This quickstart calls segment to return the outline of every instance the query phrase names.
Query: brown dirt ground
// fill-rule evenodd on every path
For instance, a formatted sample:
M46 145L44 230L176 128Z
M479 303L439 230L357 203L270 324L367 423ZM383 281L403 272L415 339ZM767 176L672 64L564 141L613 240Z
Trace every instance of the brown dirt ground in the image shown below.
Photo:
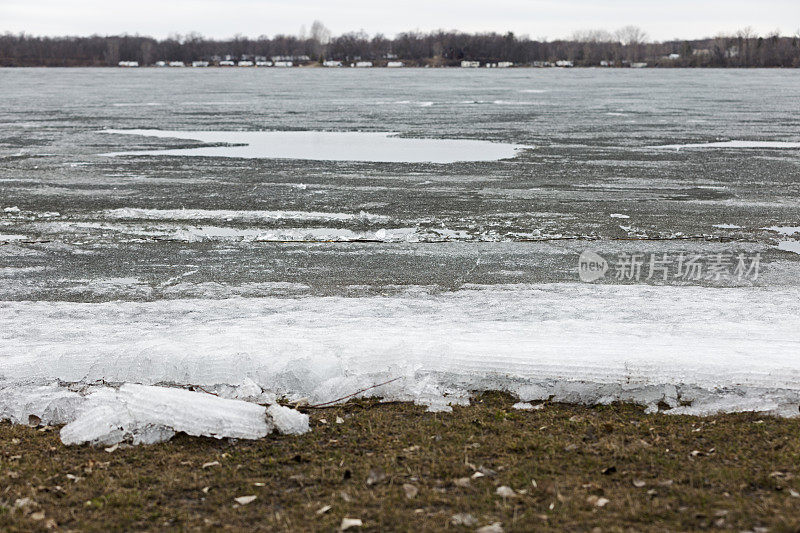
M335 531L345 517L361 519L363 526L348 531L470 531L497 522L506 531L557 530L588 531L690 531L699 529L745 531L800 531L800 419L777 419L750 413L703 418L644 414L640 408L624 405L595 407L549 404L539 411L512 410L513 398L500 394L486 394L451 413L429 413L415 405L358 400L326 409L311 410L312 431L300 437L274 435L259 441L230 441L180 436L165 444L119 448L109 453L102 448L62 446L56 428L33 428L0 423L0 529L6 531L57 530L98 531L125 530L198 530ZM253 502L239 506L234 498L255 495ZM504 497L496 493L501 485L514 490ZM457 525L457 514L470 525Z

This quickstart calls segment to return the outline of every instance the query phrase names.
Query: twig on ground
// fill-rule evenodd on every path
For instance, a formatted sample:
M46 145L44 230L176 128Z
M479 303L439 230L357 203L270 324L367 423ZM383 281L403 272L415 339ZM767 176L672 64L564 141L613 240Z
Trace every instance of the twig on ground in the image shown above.
M318 404L307 406L305 407L311 409L325 407L343 400L345 400L372 389L388 384L401 379L401 377L397 377L381 383L370 386L360 390L348 395L326 402Z

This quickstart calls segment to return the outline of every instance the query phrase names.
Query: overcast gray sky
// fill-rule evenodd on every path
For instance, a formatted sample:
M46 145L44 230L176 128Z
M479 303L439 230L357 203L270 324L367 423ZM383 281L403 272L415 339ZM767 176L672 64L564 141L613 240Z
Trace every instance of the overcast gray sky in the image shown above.
M238 33L250 36L299 33L301 26L308 28L315 19L320 20L336 34L363 29L370 34L381 32L389 36L408 30L456 29L471 32L483 31L512 32L551 39L570 36L573 31L589 29L612 29L631 24L641 26L651 38L658 40L711 36L749 26L762 35L778 29L784 34L793 34L800 30L800 0L681 0L663 1L641 0L458 0L406 0L402 2L374 0L297 0L293 1L233 0L0 0L0 31L53 35L73 35L134 33L163 37L173 33L197 32L210 37L229 37Z

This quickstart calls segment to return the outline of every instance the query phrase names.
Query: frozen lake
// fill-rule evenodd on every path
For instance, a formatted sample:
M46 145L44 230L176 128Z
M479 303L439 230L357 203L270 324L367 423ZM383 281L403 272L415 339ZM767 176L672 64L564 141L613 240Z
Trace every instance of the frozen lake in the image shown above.
M528 399L553 397L577 401L635 400L648 405L695 402L696 411L761 408L784 414L798 413L800 316L796 305L800 276L800 70L404 69L4 69L0 71L0 341L0 387L91 380L237 385L250 378L266 392L326 401L389 378L403 377L377 394L444 406L481 387L511 390ZM579 256L599 275L591 284L581 281Z

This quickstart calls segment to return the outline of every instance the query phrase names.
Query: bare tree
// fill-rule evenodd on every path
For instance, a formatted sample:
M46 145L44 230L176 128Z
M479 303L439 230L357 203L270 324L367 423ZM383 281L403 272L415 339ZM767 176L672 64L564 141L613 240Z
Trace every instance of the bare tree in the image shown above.
M326 45L330 42L332 35L331 31L319 20L315 20L311 26L310 35L310 39L317 41L321 45Z
M352 61L356 58L380 60L392 53L409 64L439 66L455 66L465 59L487 62L510 61L518 64L567 59L581 66L599 65L603 61L652 61L654 66L735 67L800 67L800 35L780 36L776 32L760 37L750 28L745 28L732 35L685 41L647 42L646 34L636 26L623 28L613 34L600 30L587 30L575 33L570 40L542 41L507 33L469 34L455 31L415 32L402 33L392 38L358 32L333 37L321 22L315 21L306 40L287 35L263 36L253 39L241 35L219 40L204 38L198 34L173 35L161 40L143 36L40 37L24 34L0 33L0 66L95 66L116 64L121 60L137 60L144 66L158 60L211 60L217 57L251 55L306 55L316 60L324 58ZM658 59L678 52L681 60L662 61Z
M647 38L646 32L637 26L630 25L621 28L616 31L615 34L620 43L627 48L627 59L632 62L638 62L642 54L641 51L642 44L646 42Z
M637 26L629 25L618 29L615 33L615 35L622 44L627 46L632 45L638 45L646 42L648 36L646 32Z

